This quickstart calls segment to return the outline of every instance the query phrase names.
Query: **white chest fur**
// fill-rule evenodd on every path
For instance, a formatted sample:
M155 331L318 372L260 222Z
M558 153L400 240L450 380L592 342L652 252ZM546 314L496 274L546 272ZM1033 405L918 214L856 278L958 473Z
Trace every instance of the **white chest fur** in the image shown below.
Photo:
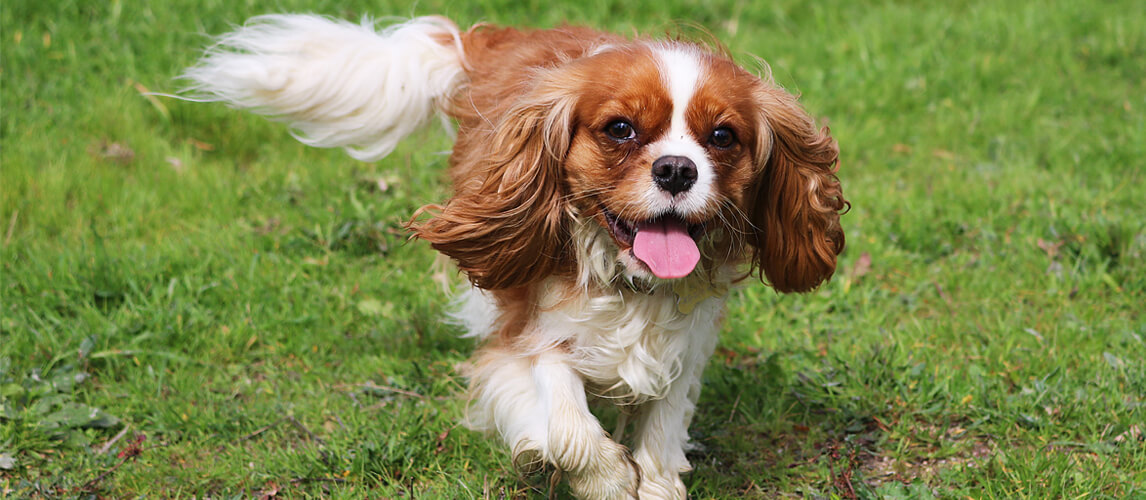
M524 348L520 351L524 356L559 346L570 351L573 367L588 383L591 390L620 404L636 404L665 396L671 384L684 374L702 366L715 348L724 304L723 296L704 299L687 315L679 311L675 294L668 290L659 290L651 294L616 289L612 294L548 300L544 296L540 302L560 305L553 307L541 306L536 319L523 334ZM485 337L497 328L500 312L487 293L473 288L461 295L454 317L467 329L467 336Z

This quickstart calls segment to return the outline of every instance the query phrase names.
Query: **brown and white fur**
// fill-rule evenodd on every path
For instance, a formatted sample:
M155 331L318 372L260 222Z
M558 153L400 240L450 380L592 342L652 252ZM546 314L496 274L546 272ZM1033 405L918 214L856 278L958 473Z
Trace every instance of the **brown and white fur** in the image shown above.
M550 464L563 472L576 496L587 499L687 497L679 474L689 471L687 430L699 395L703 368L715 347L728 288L754 273L780 292L807 292L831 276L845 241L838 217L846 205L836 173L838 150L826 129L818 129L793 95L737 66L726 55L689 42L626 38L583 28L521 30L478 25L464 32L442 17L416 18L378 31L370 19L357 24L310 15L262 15L221 38L187 74L190 98L223 102L289 122L297 138L312 146L345 148L355 159L380 160L398 141L442 112L459 127L449 167L455 194L442 204L426 206L410 224L411 232L454 260L473 286L459 296L454 317L481 344L464 370L469 382L468 426L500 436L521 468ZM621 406L619 427L610 435L590 410L591 401Z

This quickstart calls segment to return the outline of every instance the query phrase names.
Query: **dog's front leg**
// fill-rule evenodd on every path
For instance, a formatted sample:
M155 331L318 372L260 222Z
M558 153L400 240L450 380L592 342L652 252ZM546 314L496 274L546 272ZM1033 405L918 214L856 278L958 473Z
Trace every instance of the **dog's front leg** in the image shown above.
M643 404L636 424L634 447L634 457L640 467L642 480L639 491L639 499L659 500L664 499L679 500L687 497L686 489L680 478L681 473L690 471L691 467L685 455L688 438L687 429L691 420L700 388L699 370L686 370L674 383L665 398Z
M680 473L691 471L691 467L685 455L685 449L688 439L687 429L693 413L695 397L688 397L691 381L678 379L664 399L651 401L642 405L636 427L634 447L634 457L640 468L642 477L639 493L641 499L666 499L679 500L687 497L686 489L680 478ZM700 392L698 383L695 392Z
M634 435L634 457L640 468L642 477L638 495L642 500L683 499L687 497L687 491L679 474L693 470L684 453L689 446L688 430L701 389L701 374L714 347L718 323L712 322L710 328L698 329L692 333L694 342L690 349L682 356L682 373L673 381L665 398L649 401L640 407Z
M479 351L469 371L472 399L469 418L470 425L478 430L496 431L512 450L515 464L527 470L536 466L542 461L555 465L568 476L571 489L576 496L583 499L635 499L640 480L638 469L627 449L610 438L588 408L582 379L571 366L560 348L527 356L504 349L487 347Z

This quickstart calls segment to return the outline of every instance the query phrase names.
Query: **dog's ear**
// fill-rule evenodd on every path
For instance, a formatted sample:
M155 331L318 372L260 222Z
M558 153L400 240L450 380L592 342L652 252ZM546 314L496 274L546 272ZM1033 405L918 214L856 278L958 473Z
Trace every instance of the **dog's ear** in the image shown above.
M782 292L805 292L813 289L831 276L836 268L836 257L844 249L845 239L839 220L841 211L848 205L837 177L838 146L830 136L827 128L818 129L811 118L796 101L796 97L779 88L765 84L757 91L757 102L760 107L761 135L756 146L757 175L754 185L749 188L749 218L754 227L749 238L753 248L752 264L775 289Z
M455 173L456 195L443 206L429 206L419 211L433 214L431 218L410 223L414 236L427 241L436 249L454 259L475 286L491 290L517 287L540 281L570 262L567 202L564 197L563 162L571 143L574 94L567 87L542 80L503 114L489 143L455 152L455 168L472 169L477 171Z

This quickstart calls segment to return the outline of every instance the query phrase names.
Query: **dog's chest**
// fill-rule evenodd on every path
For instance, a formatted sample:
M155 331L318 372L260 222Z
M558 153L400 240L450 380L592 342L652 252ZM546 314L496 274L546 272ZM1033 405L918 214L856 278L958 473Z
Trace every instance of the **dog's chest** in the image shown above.
M572 308L544 314L540 326L570 333L566 345L570 347L575 368L586 381L590 391L627 403L633 404L664 397L674 382L698 363L703 364L714 348L723 300L715 298L706 301L686 315L679 311L676 296L672 294L648 295L627 293L590 299Z
M712 296L700 301L683 314L674 293L644 294L621 290L616 293L569 300L567 295L555 295L551 301L544 298L537 317L517 341L523 353L558 347L569 351L571 365L586 382L587 388L593 394L615 398L615 402L633 404L664 397L674 383L687 371L691 373L703 365L714 349L724 304L724 296ZM467 336L486 338L500 328L503 311L489 293L473 288L459 297L453 318L467 330Z

